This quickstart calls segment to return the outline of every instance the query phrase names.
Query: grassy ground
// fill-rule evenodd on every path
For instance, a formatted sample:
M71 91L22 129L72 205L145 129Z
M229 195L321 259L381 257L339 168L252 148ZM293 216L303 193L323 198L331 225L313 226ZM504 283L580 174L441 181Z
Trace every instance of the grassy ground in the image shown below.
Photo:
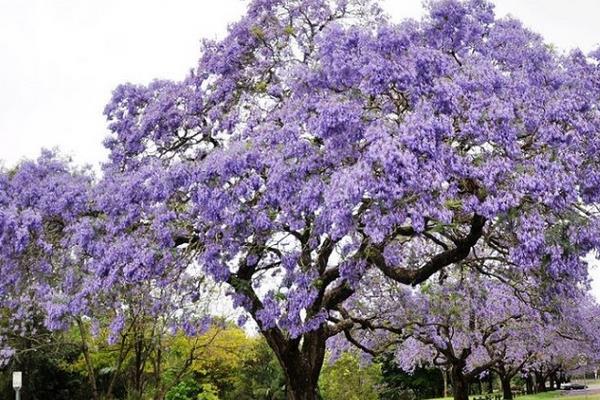
M523 395L515 397L515 400L577 400L600 400L600 394L584 395L569 395L563 394L559 391L550 391L548 392L541 393L530 395ZM432 400L452 400L452 397L443 398L431 399ZM470 396L470 400L482 396L476 395ZM594 381L585 381L588 385ZM600 383L600 382L596 381L596 383Z
M551 391L530 395L522 395L515 397L515 400L600 400L600 393L588 394L576 394L572 392ZM600 380L588 379L584 380L580 378L574 378L571 382L584 383L593 390L600 389ZM444 398L429 399L432 400L452 400L452 397L448 397ZM469 398L471 400L484 396L474 395Z
M568 400L600 400L600 394L584 395L565 395L558 391L552 391L554 392L538 393L540 394L518 396L516 399L519 400L553 400L557 399Z

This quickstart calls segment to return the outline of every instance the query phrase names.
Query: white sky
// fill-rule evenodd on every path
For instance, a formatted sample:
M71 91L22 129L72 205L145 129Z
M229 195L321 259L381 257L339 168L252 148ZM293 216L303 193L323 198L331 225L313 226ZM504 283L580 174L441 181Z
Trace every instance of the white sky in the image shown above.
M123 82L145 83L155 78L180 79L194 66L199 55L200 38L222 37L228 24L241 16L246 4L243 0L172 0L168 2L157 0L0 0L0 157L9 167L24 157L31 158L38 156L40 147L51 148L57 146L80 163L96 164L107 156L101 144L106 132L103 109L114 87ZM495 0L497 15L510 14L522 20L527 26L543 35L547 41L563 49L578 47L587 52L600 43L600 0ZM421 0L382 0L384 7L395 21L409 16L415 18L422 14ZM592 274L597 277L594 291L600 299L600 272L596 271Z

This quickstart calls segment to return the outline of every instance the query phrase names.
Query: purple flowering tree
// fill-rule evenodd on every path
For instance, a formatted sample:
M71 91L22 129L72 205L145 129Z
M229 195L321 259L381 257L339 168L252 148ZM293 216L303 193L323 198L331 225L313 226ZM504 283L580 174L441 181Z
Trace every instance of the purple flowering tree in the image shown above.
M37 161L24 161L12 170L0 171L0 294L0 304L4 311L2 322L2 362L8 361L17 349L10 348L10 339L21 336L30 337L39 332L66 330L74 327L78 333L93 399L102 397L96 386L96 375L89 351L90 335L102 329L109 329L109 344L120 344L120 351L109 379L106 395L111 396L115 382L122 372L123 363L129 349L150 351L143 346L156 344L165 332L181 329L190 335L198 334L208 327L206 299L208 284L181 255L157 254L158 246L152 245L159 240L149 229L138 228L133 236L112 209L116 204L111 199L111 185L119 185L120 194L125 192L126 186L107 177L99 185L90 170L74 168L69 161L45 150ZM148 320L152 320L153 340L147 340L136 332L145 332ZM135 193L141 193L143 188L136 184ZM52 345L40 341L39 346ZM130 193L130 205L135 195Z
M451 372L454 399L468 399L470 383L492 371L500 378L504 399L512 399L511 380L518 374L534 376L538 391L545 391L545 382L549 379L553 388L561 383L561 376L579 367L582 355L590 365L598 361L598 341L594 333L599 329L600 315L599 307L590 294L583 291L573 297L554 298L555 303L541 306L533 295L541 294L533 289L526 293L498 279L487 277L464 268L467 264L461 262L461 269L418 288L409 288L385 281L379 274L369 274L364 277L355 296L338 309L343 318L354 320L354 327L344 331L346 340L336 340L333 347L337 351L346 350L352 345L369 355L375 356L385 352L394 354L398 367L410 373L417 367L427 365Z
M113 194L125 229L151 226L160 238L159 247L189 253L206 274L228 286L235 301L254 319L285 370L289 399L314 399L327 339L355 323L339 315L338 307L351 296L365 271L377 267L389 280L415 286L447 267L472 255L490 260L479 264L482 273L526 278L550 292L569 292L575 283L586 279L587 267L581 256L597 246L597 218L591 206L599 196L597 133L600 121L596 106L599 95L597 59L577 51L565 56L554 53L540 38L513 19L496 19L489 2L448 0L430 3L428 15L420 22L389 23L372 2L315 0L298 1L258 0L250 3L246 17L232 26L225 40L205 43L198 66L181 82L159 81L143 86L129 84L118 87L106 111L112 133L106 140L111 159L104 172L128 187L154 180L161 182L152 193L120 194L118 186Z
M342 309L341 313L356 322L355 328L345 332L348 341L364 351L373 355L383 352L393 352L398 366L409 373L424 364L441 368L451 373L453 393L455 400L468 399L470 383L493 370L497 372L501 381L505 399L512 399L510 379L521 371L525 364L533 359L534 352L541 351L541 347L531 348L533 342L541 346L534 333L544 326L543 314L514 295L513 288L494 279L483 278L479 275L461 272L454 273L442 281L428 283L416 290L400 286L385 287L385 283L380 283L377 293L372 289L375 277L364 278L368 282L361 290L359 300L350 305L350 310Z
M524 365L522 372L529 377L530 385L535 386L535 390L541 392L547 389L546 384L549 380L549 388L559 389L565 375L576 372L591 365L597 365L600 361L600 343L597 338L597 333L600 328L600 307L590 294L583 294L575 299L564 300L560 307L560 316L546 320L544 324L537 328L534 335L522 341L518 345L525 347L532 356ZM581 365L584 360L586 365Z
M73 245L79 235L74 231L85 232L84 226L92 219L83 216L89 211L88 204L93 179L88 170L71 170L67 164L49 152L44 152L36 162L24 162L13 170L0 172L0 242L1 260L0 265L2 278L0 282L2 306L8 310L10 329L25 332L29 329L29 323L41 316L46 327L51 330L65 327L64 316L69 313L78 314L87 309L88 301L84 292L80 292L79 280L87 272L79 263L80 251ZM91 285L88 290L95 291Z
M484 0L432 2L423 21L388 22L374 2L363 0L253 0L245 17L231 27L224 40L205 43L198 65L182 82L156 81L146 86L127 84L118 87L106 109L111 133L105 143L111 155L93 197L95 221L103 225L102 235L88 239L90 272L98 279L90 284L109 286L123 281L164 280L192 267L228 287L233 300L255 320L284 369L289 399L314 399L327 339L352 327L356 323L340 314L340 306L352 296L365 272L378 268L388 279L403 285L418 285L445 268L471 256L479 258L478 272L533 282L551 293L567 293L588 275L582 256L598 245L598 223L593 205L599 197L600 179L597 172L600 78L596 55L558 55L516 20L495 18L492 5Z

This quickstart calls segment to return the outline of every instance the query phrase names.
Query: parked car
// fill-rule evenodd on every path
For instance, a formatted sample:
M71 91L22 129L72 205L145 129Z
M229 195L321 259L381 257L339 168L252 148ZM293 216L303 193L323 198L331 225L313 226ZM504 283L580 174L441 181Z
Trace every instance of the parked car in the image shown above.
M588 388L586 387L588 386L580 383L574 383L570 382L568 383L561 384L561 390L580 390Z

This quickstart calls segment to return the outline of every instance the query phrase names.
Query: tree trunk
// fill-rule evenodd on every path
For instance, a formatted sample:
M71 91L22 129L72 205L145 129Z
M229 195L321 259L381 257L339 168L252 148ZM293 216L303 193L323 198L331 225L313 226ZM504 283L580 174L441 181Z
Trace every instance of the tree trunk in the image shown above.
M527 374L526 379L525 377L526 389L526 393L528 394L532 394L534 393L533 386L533 379L531 375L532 374Z
M286 396L287 400L318 400L318 381L325 355L327 336L323 327L319 329L306 333L301 338L281 340L282 339L272 335L267 331L263 333L269 345L275 353L280 364L283 370L286 381Z
M503 399L506 400L512 400L513 398L511 386L511 378L509 377L504 376L500 376L501 383L503 394Z
M548 391L545 385L545 380L539 380L541 381L537 382L537 392L540 393Z
M561 376L561 372L559 371L555 371L550 375L551 387L555 390L560 390L560 388L562 381Z
M546 390L545 382L545 378L542 373L538 372L535 372L536 384L537 393L538 392L545 392Z
M442 367L443 385L443 396L444 398L448 397L448 372L445 366L443 369Z
M493 372L491 371L489 371L489 373L487 377L488 388L487 390L488 394L492 394L493 392Z
M98 388L97 390L95 371L92 363L88 345L87 340L87 333L82 321L78 318L76 318L76 322L78 327L81 339L81 349L84 356L85 363L88 375L88 382L90 385L92 399L95 400L99 399Z
M469 384L468 380L463 371L465 364L464 362L460 363L452 365L452 380L453 396L454 400L468 400L469 390Z
M317 383L313 381L309 380L300 380L292 378L291 379L286 376L286 400L316 400L319 398L317 390Z

